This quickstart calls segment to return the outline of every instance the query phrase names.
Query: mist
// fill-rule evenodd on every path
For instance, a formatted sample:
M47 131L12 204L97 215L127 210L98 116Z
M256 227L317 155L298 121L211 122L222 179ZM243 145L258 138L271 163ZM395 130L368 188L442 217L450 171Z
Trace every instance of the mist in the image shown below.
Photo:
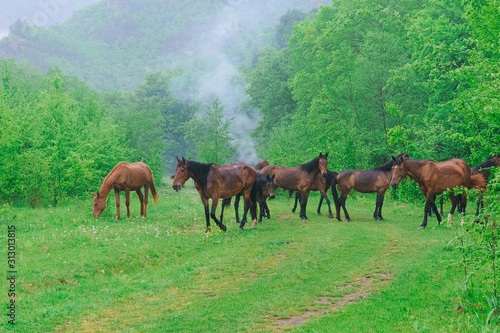
M231 129L232 145L238 148L238 161L254 164L266 156L257 156L251 134L261 118L258 108L249 109L250 96L246 93L247 85L240 71L243 62L248 62L252 56L241 38L255 50L269 46L272 41L272 28L278 24L282 15L292 8L307 12L322 4L331 4L330 0L273 0L234 0L212 3L216 15L207 22L200 23L205 28L197 31L196 23L184 27L187 31L181 32L174 38L175 44L160 45L157 49L164 54L151 54L148 45L142 45L137 55L129 56L128 44L119 42L128 39L147 39L151 37L142 30L134 30L134 21L127 18L137 11L147 10L151 3L128 0L24 0L16 2L9 1L0 3L1 28L5 36L10 26L18 19L34 26L51 29L53 25L58 24L53 32L57 34L76 27L82 29L79 36L93 37L102 49L94 49L96 42L88 48L64 54L51 54L46 52L44 44L40 46L47 58L36 56L31 59L39 62L32 65L43 70L52 66L59 66L64 73L78 76L95 89L112 90L123 89L125 73L129 90L142 83L147 73L182 68L183 74L171 83L173 97L183 101L193 102L199 105L202 114L213 98L218 97L223 107L226 119L232 119ZM111 19L103 22L105 28L100 35L95 35L94 27L85 26L85 21L95 13L102 13L104 9ZM152 40L159 43L166 26L165 20L147 27L160 37ZM94 10L86 12L70 23L72 13L95 3ZM100 61L113 56L120 51L121 62L107 62L104 73ZM16 56L24 52L18 46ZM104 76L104 80L95 79L97 75ZM268 29L267 35L261 33L262 29ZM36 48L30 54L38 54ZM8 55L9 49L5 48L4 53Z

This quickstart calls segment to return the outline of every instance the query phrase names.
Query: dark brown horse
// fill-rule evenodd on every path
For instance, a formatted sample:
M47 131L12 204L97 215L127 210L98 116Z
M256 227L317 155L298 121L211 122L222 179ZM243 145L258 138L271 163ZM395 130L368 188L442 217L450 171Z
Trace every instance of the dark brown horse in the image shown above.
M432 160L424 160L404 159L399 156L397 158L393 157L394 165L392 169L392 173L391 186L396 189L399 183L404 177L408 176L416 181L426 198L424 213L424 220L419 228L426 228L429 210L434 210L439 224L441 221L441 217L437 209L435 202L436 195L438 195L449 189L451 190L450 198L454 206L456 206L456 199L453 191L457 187L462 187L467 189L474 188L480 189L485 186L486 182L482 174L479 174L471 176L471 168L462 160L458 159L454 159L438 163ZM465 210L465 203L464 201L463 214Z
M348 222L352 221L346 209L345 201L351 189L353 189L362 193L377 193L376 205L375 210L373 215L376 221L384 220L381 213L386 190L389 188L392 174L393 161L389 161L383 165L370 170L357 170L347 169L338 173L336 180L340 196L339 205L336 204L336 218L341 222L340 211L340 207L342 207L346 218ZM404 159L409 158L408 153L403 153L398 156Z
M257 179L252 189L252 193L256 192L256 198L259 205L260 211L259 223L261 223L263 218L269 218L269 210L265 202L266 198L274 199L276 186L274 182L274 176L271 176L258 173L257 175ZM238 212L240 198L242 194L238 194L235 198L234 206L236 219L237 223L240 223ZM222 201L221 208L220 220L222 223L223 219L224 208L230 205L231 197ZM256 227L253 224L252 227Z
M145 218L148 201L148 192L150 189L155 203L156 204L158 200L158 196L154 185L154 181L152 171L146 164L139 162L130 164L123 162L119 162L105 178L99 191L94 193L93 210L93 217L99 217L105 209L106 205L105 201L111 189L114 189L116 201L117 215L115 220L119 220L120 216L120 204L119 191L125 191L127 212L127 219L130 219L130 212L129 208L130 200L130 191L136 191L140 201L140 216ZM145 192L144 197L141 191L142 186Z
M336 178L338 173L328 170L325 177L317 177L315 182L311 188L311 191L320 191L321 195L317 211L318 215L322 215L321 212L321 206L324 199L327 202L329 211L329 218L333 218L330 202L327 193L330 188L334 199L334 203L337 205L339 200L336 187ZM299 195L296 191L294 207L292 208L292 212L295 212L298 203ZM294 191L289 191L289 197L290 199Z
M486 161L479 165L478 165L471 169L471 174L474 175L478 174L482 174L487 184L491 173L491 167L500 167L500 154L498 154L489 157ZM481 194L477 201L477 205L476 216L478 216L480 212L480 208L484 208L484 204L483 199ZM485 187L480 190L484 193Z
M255 226L256 220L255 198L252 199L252 188L257 178L257 171L250 165L243 163L238 163L220 166L213 163L202 163L186 160L183 156L182 160L177 158L178 163L172 185L172 187L178 192L188 179L192 178L199 193L205 209L207 232L210 232L210 216L221 229L226 232L226 226L216 218L216 209L219 199L230 198L240 193L244 196L244 215L239 228L240 230L244 227L248 210L250 210L252 219ZM208 199L212 199L212 207L210 213Z
M299 192L299 199L301 207L300 212L300 217L304 220L308 220L306 213L307 200L312 186L316 180L316 177L322 177L326 175L327 171L328 158L328 152L324 155L320 153L318 157L307 163L294 167L286 167L274 165L270 165L262 169L259 173L275 176L274 182L279 187L285 190Z

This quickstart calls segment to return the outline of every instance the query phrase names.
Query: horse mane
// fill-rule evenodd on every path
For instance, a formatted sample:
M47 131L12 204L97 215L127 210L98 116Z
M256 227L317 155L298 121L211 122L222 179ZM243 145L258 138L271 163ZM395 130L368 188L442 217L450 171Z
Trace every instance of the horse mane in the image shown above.
M474 167L475 170L477 167L478 171L480 168L487 168L493 166L492 159L493 157L491 156L487 158L486 161Z
M190 172L195 175L196 179L193 179L203 187L201 188L206 188L208 175L210 171L211 167L216 163L202 163L194 161L189 160L185 160L187 161L187 165Z
M301 169L309 173L313 172L315 170L319 167L319 157L317 157L315 158L309 162L302 164L300 164Z
M387 172L391 171L394 164L394 160L393 162L392 160L380 166L374 168L371 170L378 171Z
M129 163L123 162L118 162L114 167L108 174L103 181L101 187L98 192L100 192L105 186L107 189L109 180L120 166L128 164Z

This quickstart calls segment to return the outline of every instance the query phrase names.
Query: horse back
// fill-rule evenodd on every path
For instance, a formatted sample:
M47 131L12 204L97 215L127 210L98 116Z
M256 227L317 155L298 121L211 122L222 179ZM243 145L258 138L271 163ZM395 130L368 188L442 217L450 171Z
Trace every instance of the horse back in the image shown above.
M132 163L120 162L113 169L108 176L110 181L114 187L120 190L124 190L127 188L130 190L137 190L141 188L148 183L152 182L152 173L149 167L145 163L141 162Z
M246 190L250 190L257 178L257 171L251 166L242 162L233 164L220 166L218 165L213 165L208 175L207 184L207 190L211 197L230 198Z
M343 189L341 190L348 190L353 189L362 193L373 193L387 190L390 185L391 173L373 169L369 170L359 170L347 169L340 172L337 176L337 185Z

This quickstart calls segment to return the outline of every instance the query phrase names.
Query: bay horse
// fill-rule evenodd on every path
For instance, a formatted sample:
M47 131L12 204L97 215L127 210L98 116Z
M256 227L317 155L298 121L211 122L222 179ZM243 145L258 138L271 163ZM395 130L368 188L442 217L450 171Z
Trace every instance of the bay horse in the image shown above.
M250 211L254 226L256 223L256 217L255 198L252 194L252 189L257 177L257 171L251 166L245 163L238 163L222 166L212 163L203 163L187 160L183 157L181 161L178 157L177 160L178 164L175 171L175 175L172 184L173 189L178 192L190 177L194 180L195 186L200 195L201 200L205 208L206 225L207 227L206 232L211 231L210 222L210 216L222 231L226 231L226 226L215 217L216 209L219 199L223 199L230 198L240 193L244 196L244 215L239 228L241 231L246 223L246 216L249 209ZM209 213L209 199L212 199L212 205L211 210Z
M455 200L454 189L461 186L467 189L475 188L479 189L485 187L486 183L482 174L471 175L471 168L467 163L459 159L454 159L442 162L437 162L430 160L404 159L399 156L393 157L394 165L392 168L392 173L391 186L396 189L401 180L407 176L416 181L426 198L424 213L424 220L419 228L426 228L428 213L432 209L436 215L439 225L442 220L435 203L436 196L449 189L453 192L450 195L453 205L453 209L456 204ZM464 202L462 214L465 212L465 202Z
M327 193L330 188L334 199L334 203L338 204L338 194L336 188L336 178L338 173L328 170L325 177L317 177L315 182L311 188L311 191L320 191L321 195L317 211L318 215L322 216L321 211L321 206L324 199L327 202L329 211L329 218L333 218L330 202ZM299 197L298 192L296 192L295 199L294 207L292 209L292 213L296 210ZM294 191L289 191L289 200L291 197Z
M326 175L327 171L328 158L328 152L324 156L321 152L319 156L307 163L301 164L295 167L287 167L274 165L270 165L263 168L259 173L275 176L274 182L279 187L285 190L299 192L300 210L300 217L304 220L308 220L306 213L307 200L312 186L316 180L316 177L322 177Z
M257 175L257 179L252 190L256 192L256 197L258 204L259 202L260 216L258 222L261 223L263 218L269 218L269 209L267 208L267 204L265 204L265 200L268 196L271 200L275 198L275 192L276 186L274 182L274 176L271 176L258 173ZM236 195L234 204L236 219L237 223L240 223L238 212L241 193ZM224 208L230 205L231 198L222 200L220 219L221 223L223 219ZM253 224L252 227L256 227Z
M130 191L136 191L140 201L140 217L146 218L148 199L148 191L151 191L155 204L157 204L158 196L155 188L153 175L151 170L145 163L141 162L132 163L120 162L115 166L105 178L99 191L94 193L93 208L93 217L98 218L102 213L106 206L106 199L111 190L114 189L116 201L117 214L115 221L120 219L120 202L119 191L125 191L127 214L127 219L130 219L130 211L129 207L130 201ZM141 190L144 186L144 198Z
M383 165L369 170L357 170L347 169L339 172L336 178L338 189L340 195L339 204L336 204L336 217L338 221L342 221L340 215L341 206L348 222L352 221L346 209L346 199L351 189L363 193L377 193L376 206L373 215L376 221L384 220L381 214L385 193L390 186L390 182L392 175L392 168L395 163L391 160ZM409 157L407 153L403 153L397 156L407 160Z
M496 155L488 157L486 161L476 166L471 169L471 174L474 175L478 174L482 174L487 185L491 171L491 167L496 167L500 166L500 154L496 154ZM480 212L480 209L484 208L484 203L482 198L482 194L478 197L477 203L476 216L478 216ZM440 210L442 215L443 209L443 197L440 197ZM462 200L458 200L458 210L459 214L462 210L461 203ZM480 192L484 192L485 188L482 188ZM458 195L457 198L462 195Z
M259 223L263 222L262 221L262 215L265 210L267 213L267 218L269 218L269 210L266 203L266 199L272 194L272 200L275 196L274 191L274 181L266 177L259 177L260 174L258 173L255 189L253 189L257 191L257 202L259 203L260 213ZM239 201L241 196L240 194L236 196L234 204L236 220L238 224L240 222L238 214ZM232 198L228 198L223 200L221 206L221 210L220 221L222 221L223 217L224 208L229 206ZM269 164L266 158L255 165L254 167L258 172L264 167L269 165Z

